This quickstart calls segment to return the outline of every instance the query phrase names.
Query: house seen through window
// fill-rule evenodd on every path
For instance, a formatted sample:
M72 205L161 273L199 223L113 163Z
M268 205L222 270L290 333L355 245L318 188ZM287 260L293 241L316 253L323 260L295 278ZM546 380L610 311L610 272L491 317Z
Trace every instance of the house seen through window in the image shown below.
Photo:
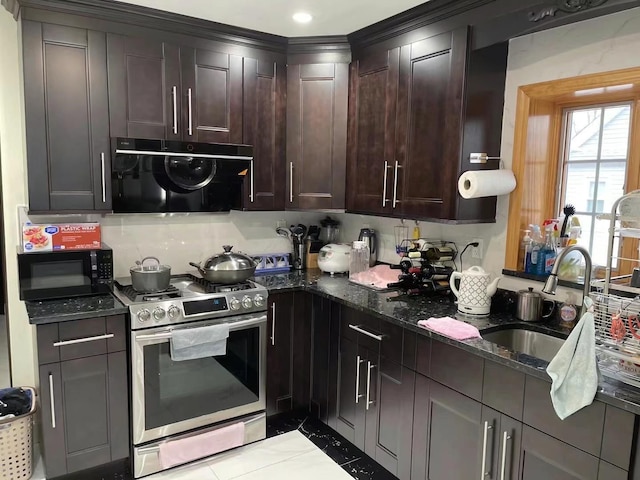
M589 249L595 265L605 265L607 261L606 255L607 251L609 221L596 219L598 214L610 212L613 202L624 193L629 155L629 142L632 105L631 102L566 109L564 113L564 140L561 154L558 210L561 216L564 205L569 204L574 206L582 228L582 234L578 243ZM614 252L618 250L619 245L614 245Z

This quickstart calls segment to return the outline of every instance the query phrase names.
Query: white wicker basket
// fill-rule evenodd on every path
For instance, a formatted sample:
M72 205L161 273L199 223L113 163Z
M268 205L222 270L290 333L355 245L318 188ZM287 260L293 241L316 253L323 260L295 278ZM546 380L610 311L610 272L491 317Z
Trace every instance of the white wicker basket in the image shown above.
M36 407L36 396L34 389L27 387L21 387L25 390L30 391L32 400L32 405L29 413L13 418L4 420L0 420L0 479L5 480L26 480L30 479L32 475L33 437L33 417Z

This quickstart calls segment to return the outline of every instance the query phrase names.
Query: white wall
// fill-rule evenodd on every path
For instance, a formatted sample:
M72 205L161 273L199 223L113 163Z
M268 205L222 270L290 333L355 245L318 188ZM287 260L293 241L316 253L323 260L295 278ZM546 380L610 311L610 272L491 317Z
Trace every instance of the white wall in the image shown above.
M22 99L21 52L19 26L8 12L0 6L0 152L2 175L2 192L5 245L6 250L7 294L9 337L11 352L12 381L14 385L36 385L36 366L34 344L34 328L29 325L24 305L19 299L16 252L18 234L17 205L24 205L26 201L26 166L23 104Z

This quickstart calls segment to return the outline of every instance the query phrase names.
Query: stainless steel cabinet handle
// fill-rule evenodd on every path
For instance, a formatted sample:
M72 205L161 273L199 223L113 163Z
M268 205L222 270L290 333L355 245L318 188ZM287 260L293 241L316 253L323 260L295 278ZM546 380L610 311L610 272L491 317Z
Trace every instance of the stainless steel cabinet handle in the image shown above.
M105 334L97 336L90 337L86 337L72 340L56 342L52 344L55 347L59 347L63 346L76 344L113 338L115 334Z
M106 193L105 172L105 156L104 152L101 152L100 159L101 157L101 173L102 199L102 203L106 203Z
M355 325L349 324L349 328L363 334L375 339L379 341L383 341L383 336L374 334L367 331Z
M289 184L290 190L290 203L293 203L293 199L294 195L293 190L293 176L294 166L293 162L290 162L290 186Z
M490 473L489 471L485 471L487 452L488 435L488 431L494 427L487 422L489 421L485 421L484 424L483 447L482 452L481 475L480 480L484 480Z
M388 199L386 198L387 194L387 181L388 175L387 171L389 166L387 161L384 162L383 184L382 206L384 208Z
M50 398L51 420L51 425L54 430L56 427L56 419L55 406L54 393L53 376L50 372L49 375L49 388Z
M191 137L193 135L192 120L193 122L192 111L192 90L190 87L188 90L188 133Z
M254 163L252 158L250 166L250 202L253 203L254 201Z
M172 92L173 114L173 131L174 135L178 135L177 114L177 86L173 86L172 88Z
M364 362L359 355L356 358L356 372L355 393L355 403L357 404L359 403L359 399L363 397L364 396L359 394L360 370L360 365Z
M370 405L375 404L373 403L375 402L370 400L371 375L371 371L376 368L376 366L371 364L368 360L367 365L368 363L367 370L367 379L366 400L366 410L369 410Z
M503 432L502 447L502 452L501 469L500 480L505 480L506 468L506 460L507 446L507 442L513 438L508 434L507 430Z
M272 307L272 316L271 337L271 342L272 346L275 346L275 335L276 315L276 304L277 303L273 302Z
M392 208L395 209L397 204L402 202L398 200L397 200L398 178L398 170L403 167L398 163L400 162L396 161L395 160L394 175L394 182L393 197Z

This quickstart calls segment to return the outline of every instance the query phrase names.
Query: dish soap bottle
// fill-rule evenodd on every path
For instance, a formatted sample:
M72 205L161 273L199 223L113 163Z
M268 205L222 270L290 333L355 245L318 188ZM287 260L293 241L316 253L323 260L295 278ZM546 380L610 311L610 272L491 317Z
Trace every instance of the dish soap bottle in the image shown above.
M531 258L532 239L530 235L531 230L525 230L525 234L522 241L521 246L522 255L523 261L523 271L527 272L530 268Z
M529 259L528 268L524 271L531 274L539 274L539 269L538 262L542 263L542 257L541 250L544 245L543 240L540 233L540 227L537 225L530 225L531 230L533 235L532 236L531 251Z
M546 237L545 244L543 250L543 260L542 264L544 270L539 273L541 274L550 274L554 266L557 255L557 250L556 243L553 237L554 230L553 225L549 225L546 229Z

